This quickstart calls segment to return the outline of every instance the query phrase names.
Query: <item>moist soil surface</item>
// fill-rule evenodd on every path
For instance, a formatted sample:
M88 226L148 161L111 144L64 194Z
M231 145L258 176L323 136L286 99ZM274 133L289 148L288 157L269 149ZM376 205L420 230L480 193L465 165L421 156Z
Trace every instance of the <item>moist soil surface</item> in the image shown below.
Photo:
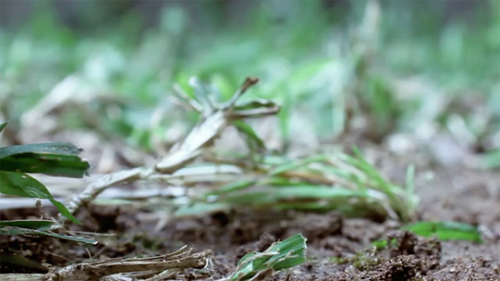
M275 241L284 239L297 233L302 233L307 239L307 261L301 265L275 274L266 280L500 280L500 173L475 171L464 168L435 168L433 180L417 183L416 190L421 199L418 215L419 220L452 220L477 225L483 232L483 243L463 241L439 241L435 238L416 237L412 232L398 230L401 225L394 221L380 221L356 218L347 218L336 212L322 213L241 209L195 217L182 218L168 221L161 229L156 229L158 219L147 219L152 216L146 212L128 207L91 206L77 214L84 226L71 226L75 230L118 234L119 240L110 240L97 236L101 242L96 247L46 237L17 237L0 236L2 260L1 272L45 272L44 268L35 264L31 267L18 268L5 262L7 255L22 255L36 262L62 266L78 262L104 260L108 258L161 255L176 250L183 245L187 245L195 251L212 250L214 255L211 265L203 271L191 271L181 276L176 280L216 280L231 273L240 258L250 251L263 251ZM37 211L30 209L2 211L0 219L17 219L37 215ZM377 250L371 243L383 239L395 241L389 247ZM54 210L47 207L46 213L55 214Z

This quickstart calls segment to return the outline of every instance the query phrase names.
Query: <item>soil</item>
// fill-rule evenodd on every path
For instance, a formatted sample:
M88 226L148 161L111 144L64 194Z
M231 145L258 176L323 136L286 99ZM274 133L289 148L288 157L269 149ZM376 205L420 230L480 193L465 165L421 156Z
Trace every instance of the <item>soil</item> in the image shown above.
M321 213L311 213L291 211L248 210L244 209L215 213L199 217L192 217L173 220L155 232L156 221L147 219L147 213L127 207L114 207L92 206L77 215L85 224L75 229L103 233L118 233L120 238L116 240L106 240L96 246L83 246L76 243L45 237L0 237L1 253L4 261L0 268L2 272L45 272L46 268L38 266L18 268L5 263L5 254L22 255L34 261L60 266L78 262L118 257L160 255L186 245L199 252L210 248L214 253L213 261L208 272L193 271L182 276L187 280L215 280L229 274L234 268L239 258L251 251L262 251L275 241L284 239L296 233L302 233L307 239L307 260L304 264L275 274L269 280L480 280L500 280L500 173L475 171L464 168L428 168L419 172L433 171L434 180L417 182L416 190L421 199L418 216L420 220L453 220L477 225L482 231L484 240L482 244L464 241L439 241L435 238L423 238L406 231L398 230L400 223L393 221L378 222L357 218L346 218L337 212ZM2 211L0 219L14 219L38 215L34 209ZM385 249L377 250L370 243L382 239L396 241ZM54 210L47 208L46 212L54 214Z

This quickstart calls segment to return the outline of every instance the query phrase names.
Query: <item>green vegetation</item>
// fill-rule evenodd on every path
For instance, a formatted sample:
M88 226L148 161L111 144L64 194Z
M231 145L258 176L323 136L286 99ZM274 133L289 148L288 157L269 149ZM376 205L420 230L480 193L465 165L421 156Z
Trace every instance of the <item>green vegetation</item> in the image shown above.
M306 244L306 240L300 233L283 241L271 245L266 251L259 253L249 253L242 257L238 263L236 270L227 278L225 280L233 281L248 280L264 280L267 276L271 276L274 272L301 264L306 260L305 254Z
M496 78L499 74L495 62L499 60L500 41L494 36L500 25L497 1L480 5L477 12L484 15L469 27L467 19L456 18L442 26L439 20L445 4L437 5L433 13L421 12L431 8L410 1L404 3L381 3L383 9L365 7L365 1L358 1L349 9L353 15L338 16L336 9L325 10L320 1L291 1L287 5L289 13L282 15L272 4L257 5L243 16L243 23L236 25L227 24L222 17L205 15L197 25L188 20L188 12L180 6L167 6L161 14L159 25L145 30L143 20L134 10L112 24L100 25L98 19L106 11L89 4L89 13L97 16L84 19L89 28L82 30L86 36L83 41L76 33L60 24L54 14L45 8L45 12L38 12L33 19L14 33L2 29L0 32L2 59L0 61L1 82L4 93L3 98L10 97L7 116L16 130L21 114L39 102L58 83L70 74L82 80L86 92L79 95L93 95L88 110L99 116L99 130L107 131L108 136L127 139L130 144L153 149L150 140L164 137L160 132L180 122L196 120L183 114L169 115L154 127L147 126L158 104L166 113L175 109L167 102L174 82L191 95L195 94L187 87L190 76L196 76L219 89L221 99L228 99L243 78L249 75L259 76L263 81L250 98L270 98L283 106L279 116L281 137L287 142L294 138L294 126L300 126L292 115L306 116L312 132L322 139L339 136L352 125L349 111L374 122L369 135L379 141L392 132L417 134L435 124L459 137L465 134L469 136L467 145L480 146L493 153L499 148L490 144L491 134L499 129L498 87ZM83 112L64 110L59 127L95 127L77 116ZM460 110L465 102L461 93L474 92L488 114L478 115L480 112ZM341 30L347 21L353 33L344 37ZM121 114L117 116L108 108L119 107ZM215 12L222 3L207 4ZM496 166L495 161L487 161L486 167ZM44 2L40 2L40 11L44 11ZM293 19L300 14L300 24ZM457 130L453 124L464 124ZM401 10L406 16L401 20Z
M408 221L413 218L418 199L411 189L398 186L391 183L384 178L370 165L366 161L356 149L356 157L341 153L330 155L321 155L295 160L274 156L261 157L261 161L254 164L254 176L246 176L244 180L233 181L218 187L207 193L197 201L204 203L223 203L238 206L251 206L259 208L296 209L323 211L332 210L338 210L348 215L358 217L366 216L379 217L390 217L404 221ZM237 160L225 160L227 164L239 162ZM196 203L189 208L197 208ZM225 161L219 159L219 163ZM182 211L192 213L184 209Z
M54 176L81 177L85 174L89 167L88 163L80 159L77 154L81 151L71 144L59 143L45 143L41 144L21 145L0 147L0 193L7 195L32 198L47 199L57 208L60 213L75 223L82 224L68 210L62 203L56 200L45 186L37 180L26 173L41 173ZM38 234L45 235L87 243L95 243L95 241L58 234L49 231L54 222L49 220L2 220L0 223L0 235ZM0 133L6 128L7 122L0 125Z
M369 1L349 1L349 8L325 8L325 1L281 1L260 1L247 11L234 12L238 20L218 14L229 7L221 1L203 3L203 12L193 12L183 5L167 5L160 11L158 24L148 25L147 19L134 9L127 9L125 0L100 7L97 0L78 6L87 10L78 27L72 28L62 24L51 7L52 1L37 1L37 14L20 28L0 28L0 129L8 146L0 148L0 193L10 196L48 199L64 217L77 224L81 223L73 216L79 207L91 201L101 205L131 203L145 209L170 211L177 216L195 215L239 207L320 211L336 210L348 216L393 219L407 224L415 220L419 199L415 192L415 165L407 166L405 183L392 183L358 147L364 142L374 143L401 156L420 150L433 150L433 140L444 135L454 140L465 155L460 163L476 169L500 169L500 67L500 2L492 0L477 6L478 15L470 14L470 18L452 17L446 22L445 3L434 4L415 1ZM68 177L83 177L90 165L78 157L80 149L69 143L20 144L27 138L56 137L58 132L91 132L98 144L105 143L121 153L123 171L113 171L107 180L95 183L94 194L80 200L81 205L70 209L56 199L49 190L29 173ZM305 261L305 238L298 234L259 253L249 253L241 259L235 271L227 280L257 280L269 274ZM181 187L183 192L170 196L143 196L136 200L130 198L96 199L109 185L139 181L159 181L167 186ZM424 236L436 236L442 240L459 239L480 242L482 237L475 227L452 222L419 222L403 228ZM0 220L0 235L39 234L88 243L96 241L59 234L52 230L60 226L42 218L38 220ZM228 127L234 130L243 141L243 148L229 149L214 144ZM391 147L391 140L403 136L410 140L412 149ZM260 136L256 118L271 120L268 136ZM354 266L359 269L373 266L378 260L359 256ZM131 151L140 152L137 162L129 159ZM109 12L122 7L126 12L119 16ZM389 242L377 241L375 247L384 248ZM354 148L346 153L345 146Z
M435 236L440 240L444 241L447 240L460 240L471 241L479 243L482 242L481 233L477 228L471 225L463 223L457 222L429 222L423 221L405 226L403 229L409 230L420 236L428 237Z

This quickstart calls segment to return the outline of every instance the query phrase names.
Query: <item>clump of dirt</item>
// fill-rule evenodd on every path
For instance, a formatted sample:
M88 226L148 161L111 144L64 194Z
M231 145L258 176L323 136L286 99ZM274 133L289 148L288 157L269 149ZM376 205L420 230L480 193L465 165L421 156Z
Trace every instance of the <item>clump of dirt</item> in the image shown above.
M441 257L441 243L435 238L425 239L427 238L420 238L411 232L407 231L396 231L388 234L387 237L389 254L389 258L383 262L368 270L367 275L376 277L376 280L408 280L412 278L425 276L429 271L438 268ZM384 258L379 258L383 260Z
M374 247L349 255L345 258L330 259L330 261L321 265L316 271L321 271L325 272L321 278L317 275L306 278L302 278L295 276L293 280L403 280L408 280L419 277L425 276L429 270L435 269L439 264L441 252L441 247L440 242L435 239L425 239L416 237L413 233L406 231L395 231L389 233L385 239L389 241L388 246L382 250L378 250ZM302 266L306 267L307 271L311 271L312 264Z

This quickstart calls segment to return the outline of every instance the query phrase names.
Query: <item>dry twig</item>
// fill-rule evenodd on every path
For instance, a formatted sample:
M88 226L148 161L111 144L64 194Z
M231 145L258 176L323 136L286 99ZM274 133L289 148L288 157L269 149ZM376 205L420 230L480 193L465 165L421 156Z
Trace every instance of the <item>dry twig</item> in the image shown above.
M137 276L132 277L127 275L127 273L138 272L153 272L154 274L168 270L175 272L179 272L185 269L200 269L205 267L208 263L213 254L211 250L207 250L199 253L191 254L191 250L188 250L185 246L177 251L165 255L146 258L116 259L111 259L103 262L89 263L82 263L68 266L61 268L52 268L48 274L6 274L1 276L1 280L18 281L121 281L138 280Z

